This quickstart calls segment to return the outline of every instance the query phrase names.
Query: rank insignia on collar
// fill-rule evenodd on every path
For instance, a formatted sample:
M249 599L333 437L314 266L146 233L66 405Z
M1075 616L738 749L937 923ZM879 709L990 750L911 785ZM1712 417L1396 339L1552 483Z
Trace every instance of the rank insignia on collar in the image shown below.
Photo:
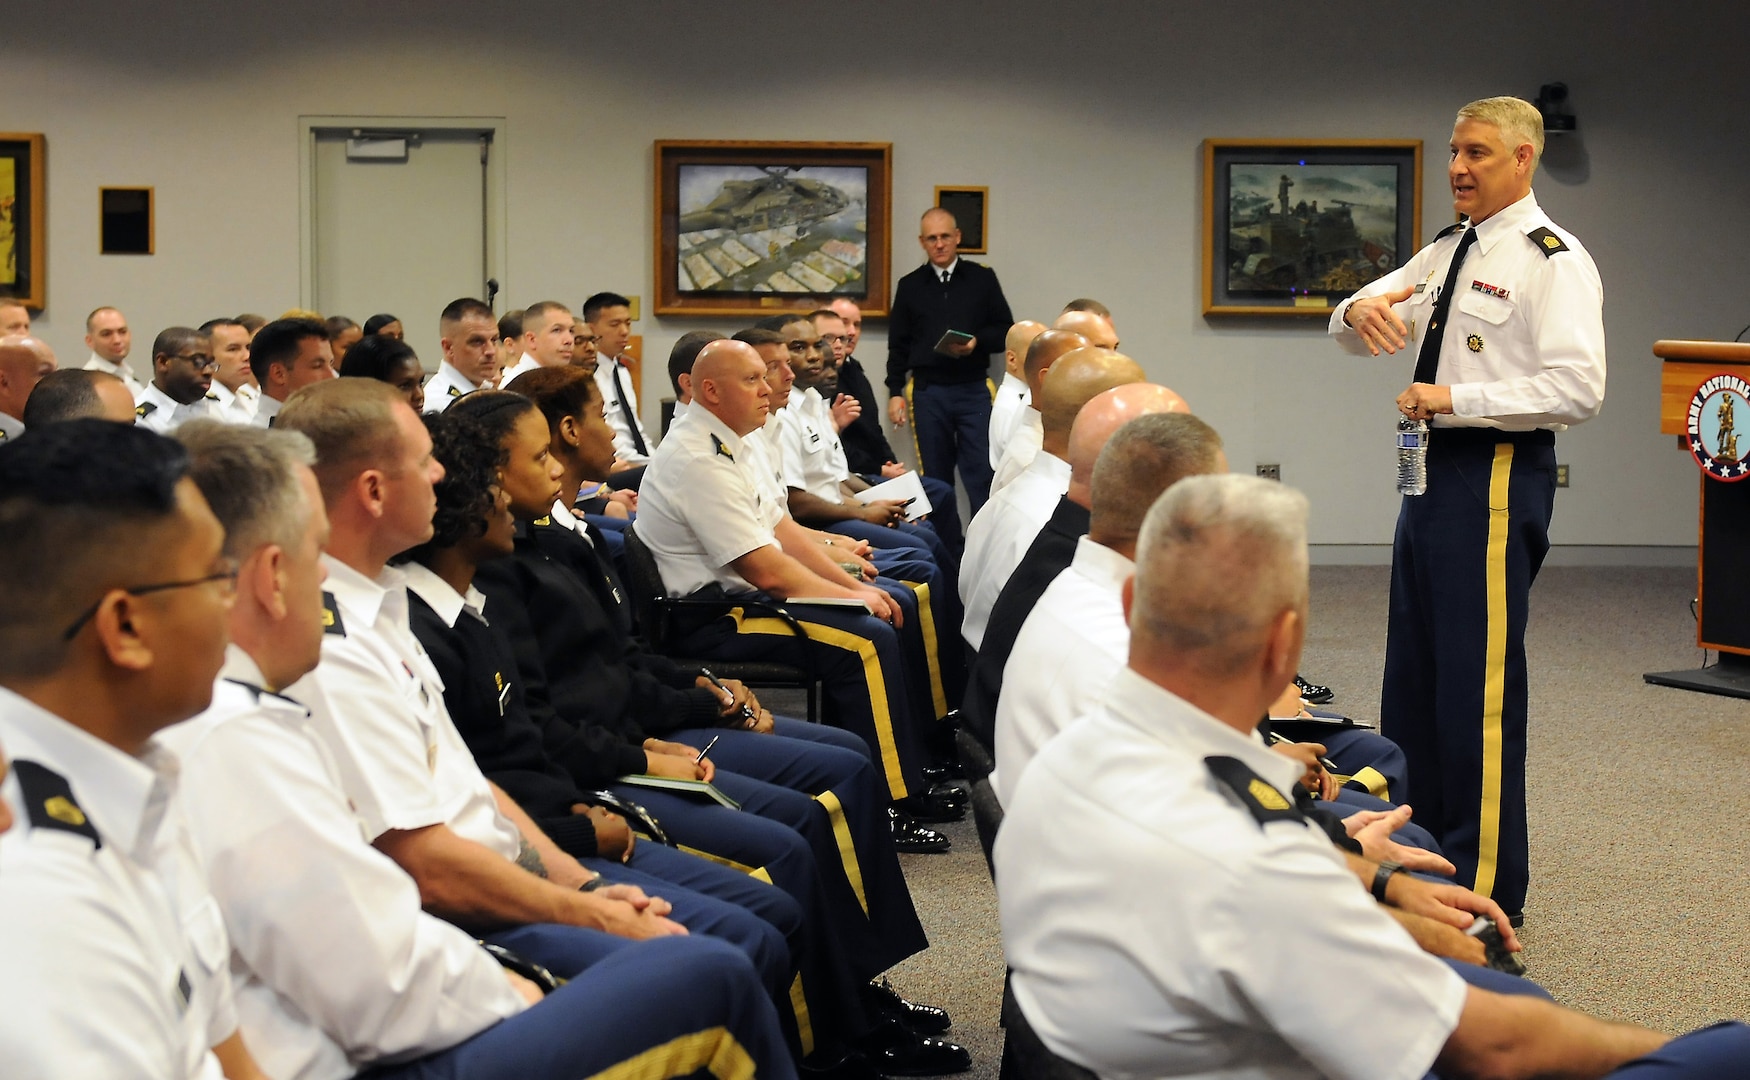
M325 634L330 634L345 637L346 633L335 596L330 592L324 591L322 595L323 599L323 614L322 621Z
M533 520L531 524L535 526L548 526L552 525L552 520L551 515L547 515Z
M447 392L449 397L456 398L463 396L463 393L459 387L454 385L449 385Z
M1304 816L1294 805L1293 801L1270 784L1243 762L1234 757L1218 755L1204 758L1205 764L1218 782L1232 792L1262 827L1272 821L1285 820L1306 822Z
M212 401L218 401L219 399L217 395L213 393L209 393L205 395L205 400Z
M69 782L58 773L34 761L17 758L12 765L32 827L70 832L89 838L97 848L102 846L99 834L76 802Z
M1484 342L1481 336L1476 334L1469 334L1466 339L1466 345L1469 350L1474 353L1480 353L1484 347Z
M715 452L727 458L733 463L734 458L731 452L718 436L712 434L712 441Z
M1570 250L1563 240L1547 228L1541 227L1528 233L1528 237L1536 244L1547 258L1557 253Z
M158 408L157 404L153 402L142 402L136 408L136 417L142 419L147 417Z
M1435 238L1437 240L1458 232L1464 229L1468 223L1467 221L1460 221L1447 227L1437 234Z
M1471 285L1471 290L1501 299L1507 299L1509 295L1509 290L1482 282L1474 279Z

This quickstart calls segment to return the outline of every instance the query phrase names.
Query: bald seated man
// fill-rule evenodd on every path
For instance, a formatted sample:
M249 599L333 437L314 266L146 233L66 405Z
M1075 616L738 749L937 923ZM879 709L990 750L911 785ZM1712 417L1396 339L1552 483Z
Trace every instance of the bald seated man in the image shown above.
M1116 350L1120 343L1116 330L1110 318L1087 310L1069 310L1060 315L1053 325L1053 329L1064 330L1080 334L1095 346Z
M1042 444L1042 419L1035 405L1041 395L1041 385L1046 373L1057 360L1073 350L1095 344L1086 337L1071 330L1051 329L1036 335L1024 355L1021 372L1028 389L1028 403L1023 408L1015 426L1001 448L992 485L993 496L1009 485L1036 457Z
M1048 328L1035 320L1024 320L1012 326L1005 340L1005 373L993 399L990 426L990 461L994 471L999 465L1004 451L1031 402L1031 391L1024 374L1024 366L1028 348L1034 340Z
M1042 418L1042 450L1028 467L975 516L967 532L967 544L960 580L965 609L962 636L975 651L980 648L993 604L1029 546L1044 527L1069 484L1072 473L1067 458L1070 430L1081 407L1098 395L1114 387L1145 381L1142 369L1133 359L1110 350L1090 346L1072 350L1054 363L1042 381L1038 407Z
M1068 489L998 595L991 612L963 706L962 726L980 739L987 751L994 751L994 724L1006 665L1022 625L1045 590L1073 560L1080 539L1089 532L1092 506L1092 479L1096 462L1114 434L1131 421L1146 415L1190 412L1183 397L1163 385L1136 382L1101 393L1080 410L1072 426L1067 453L1071 471Z
M73 368L54 370L43 376L30 395L22 418L27 429L51 423L84 418L93 418L128 424L135 422L134 399L122 380L105 372Z
M31 325L30 313L21 301L9 298L0 298L0 336L25 336L30 333Z
M41 338L13 335L0 338L0 442L16 437L25 431L23 416L26 403L39 380L56 369L56 359L52 349Z

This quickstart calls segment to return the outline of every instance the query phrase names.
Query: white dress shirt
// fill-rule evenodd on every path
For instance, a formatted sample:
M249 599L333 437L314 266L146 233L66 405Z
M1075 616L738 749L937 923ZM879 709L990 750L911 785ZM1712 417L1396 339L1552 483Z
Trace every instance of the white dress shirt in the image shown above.
M513 379L528 371L537 370L543 366L532 354L524 353L514 366L502 372L498 381L497 386L501 388L508 388Z
M1005 442L995 467L991 490L993 496L1008 486L1029 466L1042 450L1043 436L1042 415L1028 403L1022 410L1013 430Z
M6 413L0 411L0 443L21 435L25 430L25 426L21 420Z
M1477 239L1460 268L1443 333L1435 384L1451 386L1453 414L1434 416L1430 425L1559 430L1597 415L1605 395L1606 373L1601 281L1595 264L1576 237L1552 223L1530 194L1476 226ZM1414 286L1419 291L1393 308L1411 331L1405 351L1406 377L1411 372L1463 230L1442 235L1399 268L1357 291L1354 300ZM1370 356L1358 333L1344 324L1349 302L1333 311L1328 330L1346 352Z
M178 403L154 383L148 383L135 395L136 413L136 424L162 434L168 434L190 420L207 418L228 419L219 413L219 399L211 392L192 403Z
M446 360L440 363L439 370L427 380L423 387L426 413L442 413L457 399L481 387L469 379Z
M182 760L191 830L231 937L240 1029L263 1071L279 1080L339 1080L376 1063L402 1061L449 1048L526 1007L497 964L467 933L423 911L414 879L368 842L363 825L350 808L334 761L301 703L261 690L264 681L253 659L233 644L206 713L164 733Z
M989 615L1001 591L1021 559L1050 518L1070 481L1070 466L1053 454L1041 452L1015 482L988 500L966 529L964 557L960 569L960 592L966 606L962 635L975 650L980 646Z
M1135 572L1133 561L1085 536L1080 537L1072 564L1049 585L1023 623L1004 670L994 725L995 770L990 778L1000 802L1007 806L1019 777L1040 748L1072 720L1089 712L1115 675L1127 663L1130 630L1122 608L1121 585Z
M1252 798L1285 805L1302 768L1126 668L1116 676L1101 704L1042 748L1016 786L993 852L1003 940L1017 1002L1048 1048L1106 1077L1187 1076L1252 1080L1413 1080L1424 1076L1457 1024L1468 990L1454 970L1427 954L1371 899L1324 833L1294 816L1262 821L1204 763L1211 755L1236 759L1255 774ZM1365 972L1335 992L1307 972Z
M784 434L782 430L786 423L784 409L769 414L767 426L742 437L742 450L750 474L762 498L787 509L789 484L781 458L780 444Z
M1005 370L1003 379L994 396L989 427L989 457L993 471L1000 465L1003 452L1021 422L1022 417L1031 404L1030 388L1025 380Z
M132 368L125 360L120 363L112 363L92 352L83 365L83 369L104 372L123 380L130 392L137 398L143 387Z
M439 824L512 860L519 854L521 839L517 828L499 812L493 792L443 705L443 681L410 628L404 572L390 566L374 581L331 556L324 556L333 619L324 636L320 666L284 693L310 707L312 723L333 754L346 791L372 840L390 830L412 830Z
M742 439L706 408L691 409L684 419L674 424L653 457L640 488L637 532L655 556L666 590L684 596L715 582L730 594L756 591L731 566L734 560L762 547L777 545L773 530L785 515L785 505L764 493L753 463L758 454L748 455Z
M654 444L643 427L639 413L636 393L632 387L630 376L618 359L601 356L593 377L602 395L604 415L614 432L614 440L617 462L633 466L646 464L651 460L650 451ZM645 453L639 452L632 433L634 426L645 447ZM625 402L625 410L621 406L622 397Z
M782 419L776 427L778 444L781 448L783 475L788 486L802 490L828 502L838 504L844 501L839 485L851 475L838 433L831 423L830 408L815 389L810 388L802 393L792 392L786 407L778 412ZM767 432L775 425L768 424Z
M243 382L234 392L232 411L239 423L252 423L263 395L258 386L250 382Z
M283 401L263 393L259 399L257 407L251 419L251 423L259 427L271 427L273 420L284 405Z
M222 1073L210 1049L237 1031L227 960L229 949L223 919L205 887L177 802L178 765L174 754L151 741L137 758L97 739L8 690L0 689L0 740L14 766L0 791L15 815L15 826L0 838L0 1062L6 1080L99 1076L152 1076L216 1080ZM48 770L66 784L66 795L46 786L28 791L19 774L29 762Z

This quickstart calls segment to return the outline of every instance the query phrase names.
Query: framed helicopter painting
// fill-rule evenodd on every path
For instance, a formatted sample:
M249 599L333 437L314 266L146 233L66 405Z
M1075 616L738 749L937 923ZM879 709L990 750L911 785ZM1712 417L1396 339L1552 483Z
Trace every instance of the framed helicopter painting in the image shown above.
M1332 307L1369 282L1391 271L1420 249L1421 140L1322 140L1210 139L1203 143L1203 315L1328 316Z
M855 300L869 316L886 316L890 297L889 274L892 148L890 143L707 141L656 141L655 146L654 290L657 315L757 315L816 308L842 295Z

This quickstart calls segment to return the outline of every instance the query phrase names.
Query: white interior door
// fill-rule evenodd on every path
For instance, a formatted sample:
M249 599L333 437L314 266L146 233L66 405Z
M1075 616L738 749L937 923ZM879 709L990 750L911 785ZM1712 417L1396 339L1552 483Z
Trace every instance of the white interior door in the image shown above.
M408 140L405 159L348 159L348 140L354 129L314 128L310 209L312 306L325 315L345 315L360 323L382 311L401 318L407 339L428 371L435 371L442 357L438 342L438 316L445 305L460 296L484 297L489 276L487 178L491 139L477 130L440 129L398 130L393 135Z

